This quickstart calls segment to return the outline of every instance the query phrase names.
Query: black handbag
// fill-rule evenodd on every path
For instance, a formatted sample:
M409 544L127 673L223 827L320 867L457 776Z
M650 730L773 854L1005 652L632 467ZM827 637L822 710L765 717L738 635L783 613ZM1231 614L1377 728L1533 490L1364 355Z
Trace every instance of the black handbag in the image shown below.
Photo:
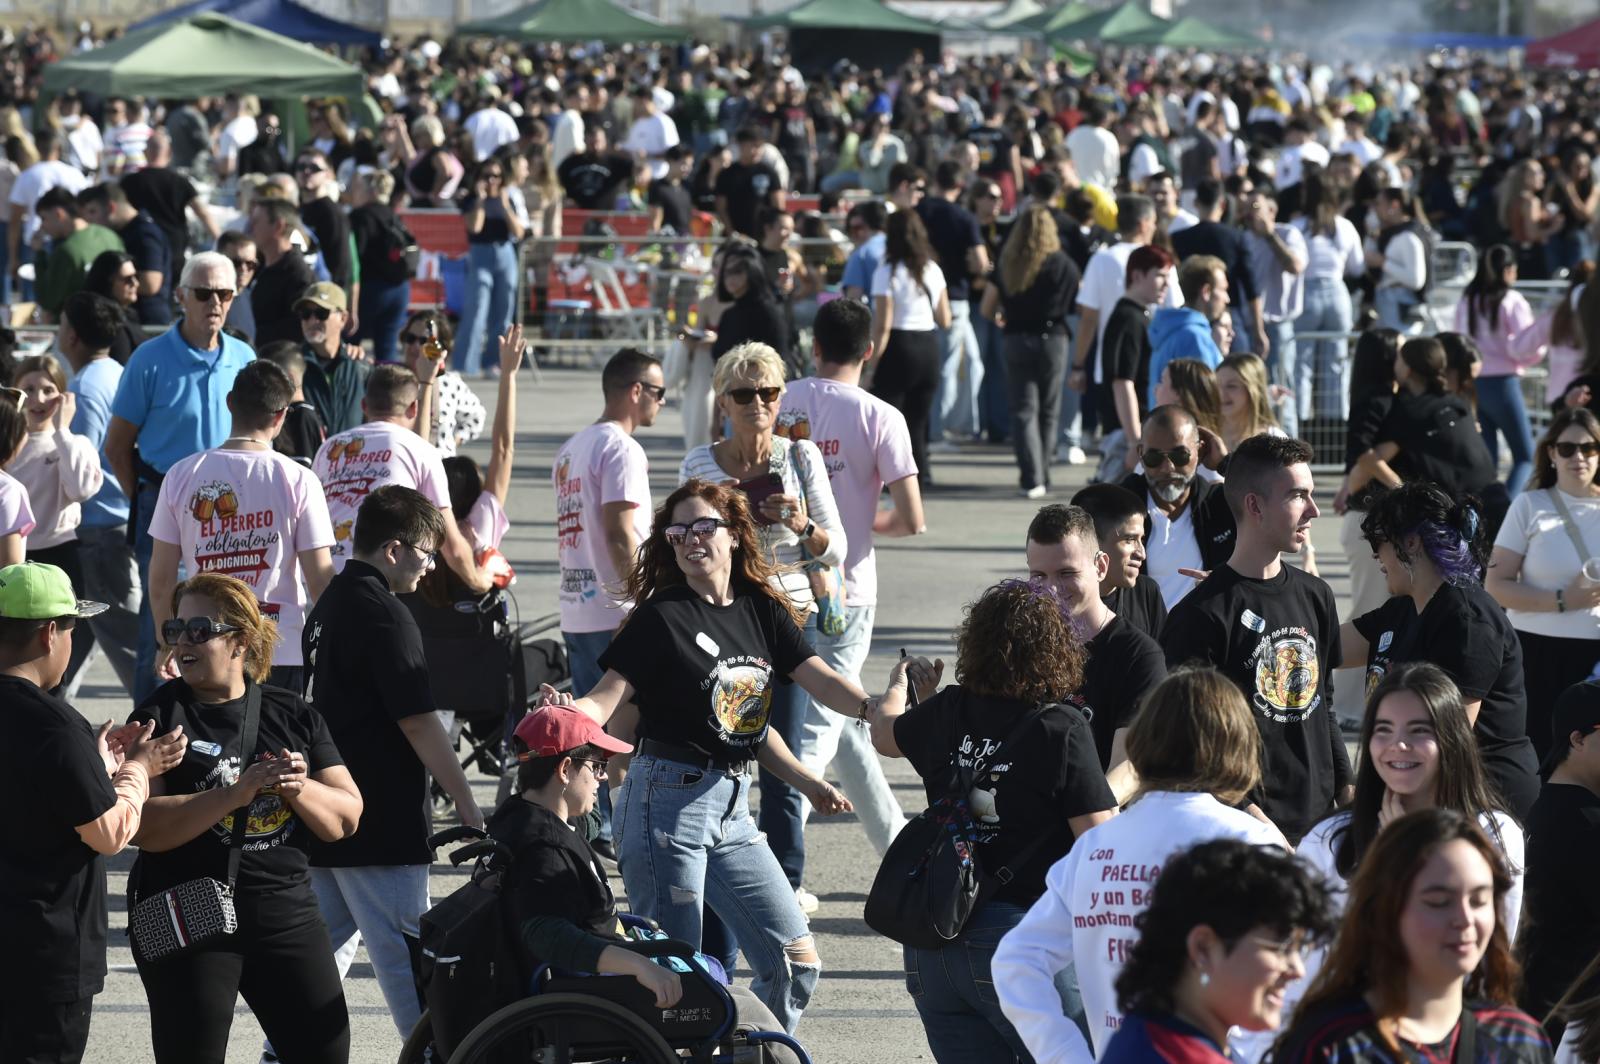
M1009 865L988 872L982 867L977 850L980 834L968 799L974 784L996 757L1055 704L1039 706L1027 714L985 758L964 769L953 754L940 796L925 811L907 823L886 852L865 904L864 921L875 931L907 946L936 950L956 939L973 913L994 890L1014 878ZM1015 857L1013 865L1025 865L1048 836L1039 836Z
M138 900L129 913L129 936L134 954L140 962L154 963L188 951L198 945L237 931L238 923L234 902L234 885L237 879L249 814L249 806L235 810L230 838L226 883L209 876L188 880ZM259 685L248 684L240 757L241 772L247 768L257 740L261 701Z

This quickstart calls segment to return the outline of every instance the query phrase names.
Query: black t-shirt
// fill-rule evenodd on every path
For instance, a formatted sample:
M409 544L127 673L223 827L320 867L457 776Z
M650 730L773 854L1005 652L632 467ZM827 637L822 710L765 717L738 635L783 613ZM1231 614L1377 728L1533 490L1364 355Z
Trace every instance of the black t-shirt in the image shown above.
M1464 399L1451 395L1426 393L1415 395L1403 388L1398 392L1376 436L1378 441L1398 444L1400 454L1390 463L1404 479L1433 482L1455 497L1467 492L1481 496L1486 488L1497 480L1497 472L1477 426L1476 417Z
M303 334L292 306L316 280L298 249L291 248L275 263L262 266L249 291L256 330L253 346L258 350L270 343L281 340L303 341Z
M343 209L333 200L319 196L301 207L301 219L315 236L332 281L348 293L353 281L349 221Z
M1391 666L1410 661L1428 661L1440 667L1455 681L1465 701L1482 701L1474 730L1490 781L1497 786L1508 810L1520 819L1526 816L1537 792L1537 759L1526 733L1526 703L1520 642L1502 607L1480 586L1464 588L1443 584L1418 616L1410 596L1397 596L1353 622L1368 643L1367 690L1371 691Z
M165 167L148 167L122 177L119 183L133 207L148 214L162 230L169 243L170 261L180 269L188 241L187 205L197 198L198 193L190 180L182 174Z
M1088 659L1081 690L1063 700L1084 713L1090 724L1102 769L1109 766L1115 731L1129 726L1143 699L1168 674L1162 648L1153 638L1118 615L1087 644Z
M989 874L1008 866L1014 878L994 891L994 901L1027 906L1042 896L1047 869L1068 852L1076 839L1068 818L1114 809L1116 804L1099 763L1090 726L1083 714L1068 705L1048 709L1025 733L991 756L1032 707L1018 700L980 696L952 684L898 718L893 729L896 743L922 778L929 804L945 796L939 784L953 761L969 769L977 759L986 763L971 793L971 810L980 830L983 866ZM1022 866L1011 865L1040 835L1047 836Z
M10 956L0 972L0 988L9 1000L64 1002L89 997L102 989L106 968L107 907L105 870L100 856L81 840L74 829L101 817L117 800L89 723L64 701L19 678L0 675L0 705L5 706L6 740L0 747L0 798L11 811L0 848L0 936Z
M435 710L421 634L411 613L390 591L386 580L376 568L353 558L332 580L307 617L302 636L308 699L324 719L363 797L365 809L359 831L338 843L311 843L312 864L322 867L354 867L432 863L427 841L432 826L427 772L397 722Z
M505 205L498 197L492 197L482 202L484 217L482 227L478 233L468 233L468 242L472 244L489 244L502 243L512 240L511 232ZM475 209L479 202L477 196L469 195L460 202L460 211L464 216Z
M1334 1001L1306 1012L1299 1012L1272 1057L1279 1064L1321 1064L1328 1061L1368 1061L1376 1063L1432 1064L1455 1060L1459 1025L1438 1043L1425 1045L1401 1039L1398 1056L1390 1047L1393 1031L1383 1029L1368 1003L1360 997L1345 1001ZM1462 1064L1547 1064L1552 1059L1551 1048L1534 1019L1514 1008L1473 1001L1469 1003L1476 1025L1474 1059Z
M344 763L323 718L295 692L262 685L257 741L248 758L240 759L246 697L214 704L202 704L181 678L164 684L130 715L129 722L155 721L158 736L180 725L189 743L183 762L160 778L164 794L177 797L232 785L249 764L286 750L305 754L310 775ZM312 832L278 795L262 793L248 807L237 888L242 892L267 892L298 888L309 894L307 848ZM226 876L234 813L230 813L188 842L168 851L141 853L131 882L140 898L186 881L207 876L221 880Z
M1257 294L1253 273L1250 269L1248 246L1242 234L1238 229L1220 222L1202 221L1170 235L1174 253L1180 261L1195 255L1211 255L1220 259L1226 266L1230 297L1235 305L1241 305L1255 298Z
M166 235L148 214L141 211L118 231L127 253L132 258L137 271L158 271L163 275L159 291L152 295L139 295L133 306L142 324L167 324L173 321L172 295L175 279L172 275L172 252Z
M769 164L759 163L750 166L736 161L720 173L715 186L716 196L726 197L728 214L735 231L759 239L755 221L759 208L773 203L773 194L783 188L778 173Z
M584 837L551 811L515 794L500 805L485 825L489 835L512 848L514 856L503 894L518 942L528 920L543 916L561 917L598 936L617 937L616 903L604 868ZM534 957L531 967L544 960Z
M1296 842L1331 810L1339 788L1351 780L1348 757L1332 708L1332 670L1341 659L1338 616L1333 594L1326 583L1286 564L1276 577L1266 580L1250 579L1224 564L1172 608L1161 641L1169 668L1196 661L1217 668L1237 684L1251 708L1264 744L1263 783L1251 797L1292 842Z
M979 162L977 174L992 177L1011 173L1011 153L1014 143L1002 128L988 126L981 126L968 131L966 138L978 148Z
M275 451L309 466L326 438L326 429L320 415L313 404L303 401L293 401L287 410L281 431L272 441Z
M647 194L648 206L661 208L663 215L661 224L663 228L670 227L676 234L685 235L689 233L692 217L693 205L688 191L681 182L663 181L652 181Z
M1002 272L998 271L991 275L999 289L1005 316L1004 333L1011 335L1038 335L1065 331L1067 317L1072 313L1081 281L1081 273L1070 257L1058 250L1045 258L1030 288L1020 293L1013 293L1007 290Z
M937 195L928 195L921 200L916 209L927 229L929 240L946 280L949 298L953 300L969 299L970 283L967 255L971 248L983 246L984 242L975 217L964 208Z
M1099 374L1102 382L1095 386L1102 425L1114 428L1121 426L1110 384L1115 380L1132 380L1137 402L1136 416L1142 419L1148 408L1147 385L1152 349L1149 337L1149 308L1124 296L1113 308L1107 320L1099 355L1104 365Z
M629 156L613 153L598 155L585 152L573 154L563 161L558 170L557 177L572 205L581 209L610 211L615 208L619 186L633 178L634 162Z
M635 610L599 658L601 669L614 670L631 682L640 717L638 736L663 742L691 746L717 759L731 762L752 759L765 739L775 682L788 682L793 671L816 653L788 613L766 594L741 588L730 606L712 606L685 586L662 591Z
M1104 603L1122 619L1159 642L1166 621L1167 611L1158 582L1141 571L1132 588L1115 590L1103 599Z
M1523 987L1519 1004L1534 1016L1543 1018L1600 949L1600 804L1600 795L1576 784L1546 783L1526 819L1524 909L1530 916L1520 927L1517 944L1523 967ZM1588 1000L1600 991L1600 979L1581 989L1574 1000ZM1552 1041L1559 1041L1560 1029L1551 1032Z

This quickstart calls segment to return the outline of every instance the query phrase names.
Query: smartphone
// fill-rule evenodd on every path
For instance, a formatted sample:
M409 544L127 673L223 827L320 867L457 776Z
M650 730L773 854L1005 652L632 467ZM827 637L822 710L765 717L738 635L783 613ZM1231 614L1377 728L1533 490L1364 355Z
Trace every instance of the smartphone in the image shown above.
M769 518L761 511L761 504L765 499L783 492L782 479L777 473L769 473L738 483L738 489L746 495L753 518L759 526L769 526L776 523L776 519Z
M918 698L915 684L908 673L907 678L907 708L912 708L918 705ZM900 657L904 660L908 656L903 647L900 652Z

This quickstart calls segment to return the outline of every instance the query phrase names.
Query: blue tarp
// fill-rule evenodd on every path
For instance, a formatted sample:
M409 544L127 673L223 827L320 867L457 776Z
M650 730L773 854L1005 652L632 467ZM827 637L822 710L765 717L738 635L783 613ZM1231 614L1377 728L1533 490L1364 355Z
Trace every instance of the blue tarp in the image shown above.
M293 0L193 0L193 2L168 10L130 26L130 32L162 24L204 12L215 12L304 43L313 44L358 45L377 46L381 40L381 34L355 25L340 22L301 5Z
M1367 31L1348 35L1344 39L1350 43L1384 46L1396 49L1419 50L1439 48L1490 52L1525 47L1533 38L1522 36L1500 36L1440 30L1433 31L1399 32Z

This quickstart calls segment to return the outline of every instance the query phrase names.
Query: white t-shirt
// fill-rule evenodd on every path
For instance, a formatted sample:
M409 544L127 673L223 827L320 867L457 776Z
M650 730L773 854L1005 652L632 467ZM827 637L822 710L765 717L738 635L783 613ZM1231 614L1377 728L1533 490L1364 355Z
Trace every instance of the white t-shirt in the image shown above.
M632 503L632 522L637 544L642 545L649 536L652 517L647 458L641 445L615 422L602 420L579 431L562 446L553 465L552 480L556 495L558 557L561 573L558 597L562 631L575 633L613 631L621 624L631 606L621 595L624 574L616 572L606 547L602 522L602 506L611 503Z
M904 264L894 264L892 276L888 262L880 263L873 275L870 293L874 298L887 295L893 299L892 329L910 331L932 331L935 327L934 308L947 284L938 263L930 261L924 268L922 279L927 291L925 295Z
M87 188L88 180L82 172L67 164L56 160L44 160L22 171L12 185L10 204L24 208L24 226L21 238L24 243L30 240L39 227L39 220L34 208L40 196L54 188L63 187L75 195Z
M1066 138L1065 147L1071 156L1080 178L1084 183L1096 185L1103 189L1115 189L1121 166L1121 148L1116 136L1108 130L1085 122L1077 126Z
M1342 280L1346 277L1357 277L1366 269L1360 237L1353 224L1342 216L1337 216L1334 223L1334 232L1331 237L1322 230L1312 234L1310 220L1304 216L1290 222L1305 238L1308 250L1308 265L1303 275L1306 280Z
M1119 242L1094 253L1089 261L1079 288L1077 302L1079 307L1094 309L1099 312L1095 345L1094 382L1103 384L1102 365L1097 356L1111 312L1126 292L1127 263L1134 251L1142 245L1124 241ZM1161 306L1175 308L1184 305L1175 267L1169 268L1168 287Z
M252 116L240 115L226 124L222 129L218 138L218 160L225 160L231 164L236 163L239 150L253 143L259 135L256 119Z
M449 517L450 505L446 476L438 450L409 429L389 422L370 422L328 438L318 452L311 467L323 486L333 530L332 560L336 571L341 571L353 552L353 530L361 502L375 489L393 484L411 487L432 500Z
M1194 505L1192 499L1175 520L1171 520L1154 504L1149 507L1150 526L1145 571L1159 585L1165 605L1169 610L1198 584L1196 580L1177 571L1181 568L1203 570L1202 557L1193 527Z
M665 114L658 113L653 115L635 119L621 147L624 151L641 153L648 157L657 156L679 143L679 135L673 120ZM668 164L664 159L650 158L649 163L653 179L659 180L667 176Z
M1277 156L1276 171L1274 177L1274 185L1280 190L1298 184L1303 180L1305 163L1311 162L1325 168L1329 163L1331 158L1327 149L1312 139L1301 144L1283 147Z
M515 119L508 113L498 108L490 107L475 112L467 118L464 127L472 137L477 160L481 161L489 159L502 146L517 142L519 136Z
M1102 1052L1121 1022L1114 984L1138 936L1133 921L1146 907L1158 873L1172 855L1202 842L1226 838L1267 846L1282 845L1274 829L1247 813L1225 806L1209 794L1157 792L1142 796L1118 816L1085 832L1047 874L1044 893L1019 924L1002 939L992 961L993 982L1001 1007L1038 1064L1062 1064L1093 1059L1078 1027L1063 1015L1052 979L1070 964L1075 967L1095 1054Z
M322 488L313 472L277 452L213 449L182 459L166 473L149 530L153 538L179 547L181 561L188 575L211 572L237 578L252 587L264 615L277 623L280 640L273 651L274 666L301 666L301 633L310 599L303 586L298 554L334 544L334 536Z
M846 604L853 607L876 605L878 588L872 530L883 486L917 473L905 420L899 410L859 387L819 378L805 378L786 385L778 418L777 434L796 440L809 439L821 454L848 543L844 567Z
M582 150L586 135L584 121L580 112L570 108L562 111L553 125L551 136L551 166L557 169L569 155Z
M1523 556L1520 583L1550 592L1569 585L1589 558L1600 557L1600 498L1560 494L1589 553L1581 559L1551 498L1551 490L1536 489L1517 494L1497 535L1495 545ZM1562 612L1507 609L1507 615L1516 630L1552 637L1600 640L1600 607Z

